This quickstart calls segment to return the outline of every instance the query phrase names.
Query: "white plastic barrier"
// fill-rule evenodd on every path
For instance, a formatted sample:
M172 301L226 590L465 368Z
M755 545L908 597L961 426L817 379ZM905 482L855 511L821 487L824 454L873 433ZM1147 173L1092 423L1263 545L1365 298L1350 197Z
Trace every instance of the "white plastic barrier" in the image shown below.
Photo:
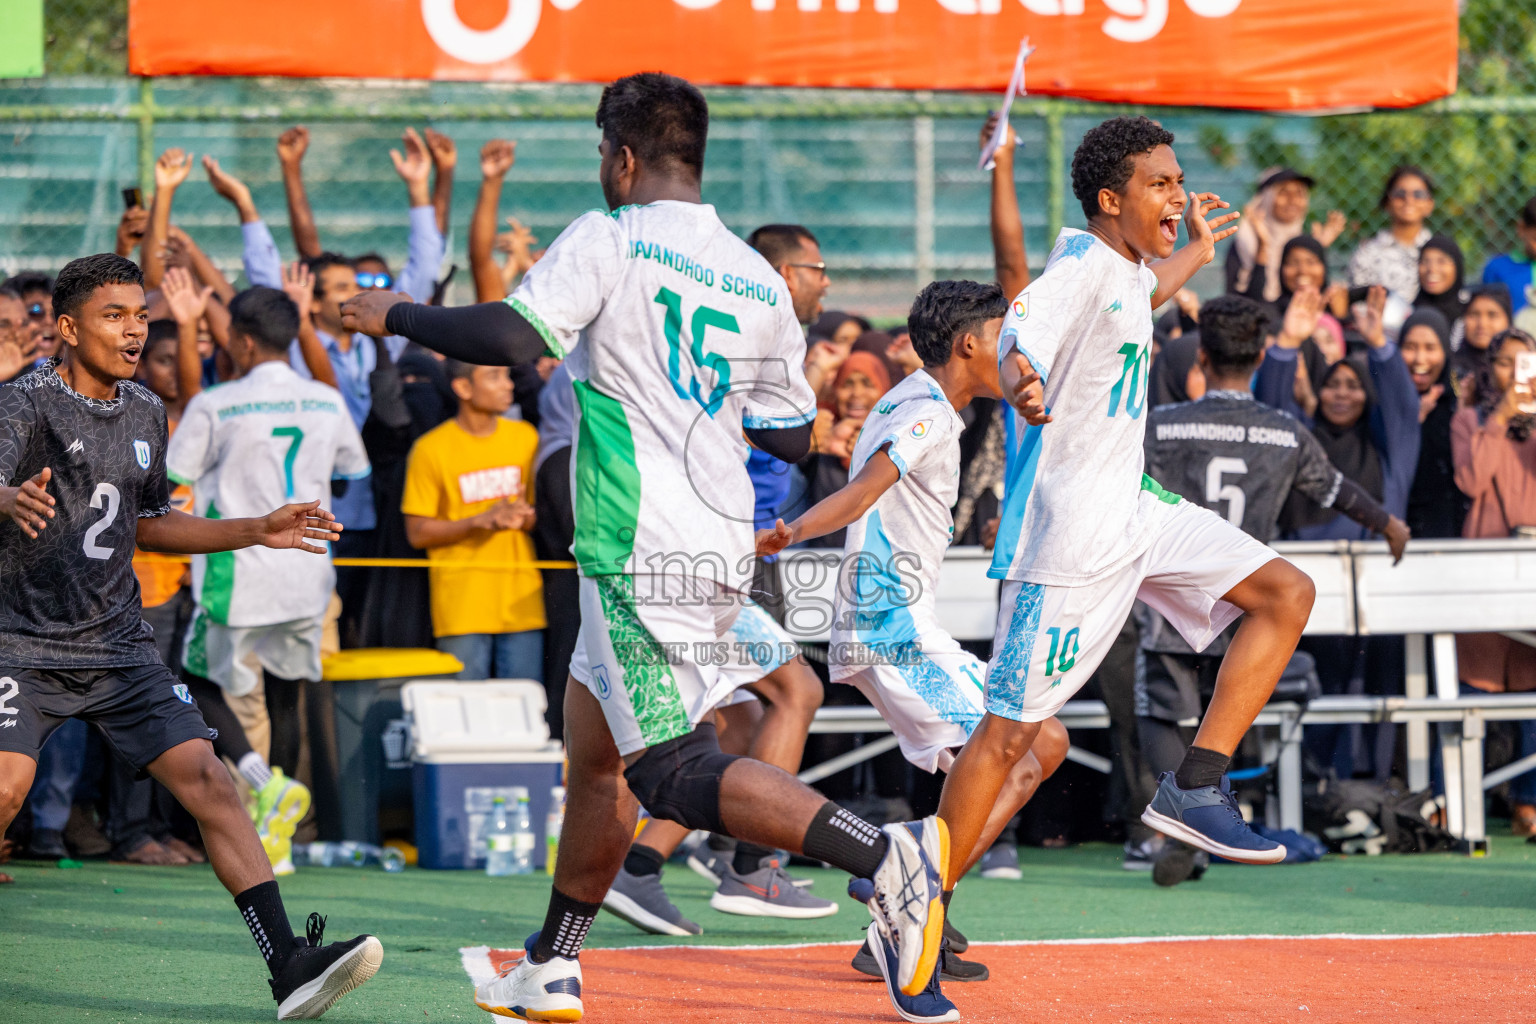
M1407 636L1406 698L1326 698L1312 703L1298 724L1395 722L1406 724L1410 788L1421 789L1429 785L1428 723L1437 723L1445 773L1448 827L1475 852L1486 848L1483 798L1482 745L1484 720L1536 718L1536 695L1459 696L1454 633L1496 631L1536 647L1536 540L1414 541L1401 563L1394 565L1384 542L1276 543L1274 549L1313 578L1318 594L1305 633ZM997 609L998 582L986 576L991 554L978 548L956 547L947 553L938 588L937 608L941 624L959 640L991 640ZM803 643L828 640L839 550L800 550L785 554L782 567L791 631ZM1300 823L1300 731L1293 710L1272 704L1258 723L1280 726L1281 823L1294 828ZM849 714L857 709L829 708L820 713L813 731L884 732L877 716ZM1109 724L1083 702L1072 702L1069 728L1102 728ZM861 760L856 751L807 772L818 779ZM1432 638L1437 697L1428 698L1426 638ZM894 738L884 737L878 752L895 746ZM1510 776L1501 769L1496 782Z

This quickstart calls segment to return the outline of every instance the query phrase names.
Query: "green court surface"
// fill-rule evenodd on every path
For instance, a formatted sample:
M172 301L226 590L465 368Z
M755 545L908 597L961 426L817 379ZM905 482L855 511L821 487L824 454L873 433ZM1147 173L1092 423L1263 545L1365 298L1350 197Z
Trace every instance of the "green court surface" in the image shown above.
M1200 882L1161 891L1146 874L1122 871L1119 848L1106 845L1023 851L1024 881L969 880L958 890L951 917L973 940L1101 939L1127 936L1389 934L1536 932L1536 847L1502 835L1486 860L1447 855L1330 858L1318 864L1264 868L1218 865ZM6 865L17 884L0 887L0 1020L10 1024L80 1022L263 1021L276 1017L261 963L232 903L207 868L123 868L97 862L71 871L25 862ZM544 877L495 879L471 873L314 868L282 881L286 902L297 929L312 909L328 915L330 939L372 930L385 943L385 964L377 977L326 1014L327 1021L377 1022L490 1021L474 1007L458 949L468 946L514 948L541 923L549 881ZM666 885L681 910L706 928L696 943L730 945L857 941L869 915L841 893L846 875L812 870L817 894L841 901L833 917L805 923L730 917L709 909L707 884L678 863L667 868ZM589 946L672 945L680 940L646 936L613 917L600 915Z

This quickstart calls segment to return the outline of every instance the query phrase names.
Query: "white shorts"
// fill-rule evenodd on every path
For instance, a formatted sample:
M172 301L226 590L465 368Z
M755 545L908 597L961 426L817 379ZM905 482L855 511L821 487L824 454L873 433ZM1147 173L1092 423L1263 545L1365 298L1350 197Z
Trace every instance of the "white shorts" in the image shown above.
M294 680L319 680L321 676L321 645L324 618L312 618L259 627L228 627L214 622L202 608L197 608L188 624L182 661L185 669L215 683L232 696L240 697L250 693L261 680L261 670L280 678Z
M984 684L987 666L943 631L933 631L891 653L889 659L877 659L835 680L856 687L878 711L897 737L904 757L915 766L929 772L950 770L955 750L963 746L984 713ZM871 648L850 644L846 653L849 661L856 661Z
M722 708L758 699L747 687L759 681L799 655L799 646L770 615L747 597L725 638L727 663L721 667L722 675L730 678L736 689L717 706Z
M798 648L771 618L746 597L711 580L669 575L634 576L612 575L579 579L581 625L569 672L598 698L619 753L626 755L689 733L719 706L751 698L735 696L798 654Z
M992 656L986 682L986 711L1015 721L1038 722L1054 716L1099 667L1138 597L1161 613L1198 653L1242 612L1222 599L1237 584L1280 555L1214 513L1186 501L1180 503L1144 553L1118 572L1089 585L1068 588L1006 580L1002 588Z

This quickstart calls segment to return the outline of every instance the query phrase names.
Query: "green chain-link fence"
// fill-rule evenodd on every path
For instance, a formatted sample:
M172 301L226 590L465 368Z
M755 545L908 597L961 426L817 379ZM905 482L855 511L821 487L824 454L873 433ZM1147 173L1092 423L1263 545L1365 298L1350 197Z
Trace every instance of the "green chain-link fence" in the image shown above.
M463 266L467 220L478 185L478 147L492 136L518 139L518 161L503 192L502 213L519 216L546 243L578 213L602 203L596 183L595 87L272 79L134 79L126 75L126 6L122 0L46 0L46 78L0 83L0 269L55 268L78 254L111 248L124 185L150 185L153 156L171 145L213 156L248 183L284 248L286 213L275 151L276 135L293 123L309 124L313 139L304 169L323 242L332 249L404 257L405 195L386 154L407 125L432 125L460 144L450 260ZM916 284L940 275L984 276L991 267L987 177L976 169L978 127L997 97L977 94L715 89L705 192L730 226L743 232L767 221L798 221L817 231L834 272L833 304L884 317L901 313ZM1462 21L1461 89L1456 96L1416 111L1305 117L1162 108L1147 110L1174 131L1190 184L1245 202L1262 169L1287 162L1317 177L1313 214L1340 208L1351 226L1332 251L1341 267L1356 240L1384 226L1375 206L1387 171L1398 162L1420 163L1436 179L1440 199L1432 225L1459 238L1474 275L1489 255L1511 248L1517 209L1536 192L1536 9L1529 0L1467 0ZM1119 108L1070 101L1030 99L1016 106L1014 124L1024 143L1016 171L1032 263L1042 260L1058 225L1082 223L1067 177L1071 151L1085 129ZM212 194L199 170L177 196L176 218L231 274L239 270L239 231L232 208ZM1200 290L1220 288L1210 271Z

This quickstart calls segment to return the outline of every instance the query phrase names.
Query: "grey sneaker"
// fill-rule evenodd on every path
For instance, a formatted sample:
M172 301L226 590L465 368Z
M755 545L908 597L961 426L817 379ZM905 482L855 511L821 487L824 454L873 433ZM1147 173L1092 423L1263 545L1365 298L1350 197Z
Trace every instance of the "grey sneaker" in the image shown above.
M660 874L634 876L622 868L603 900L604 909L648 933L675 936L702 935L702 928L682 915L672 903L662 887Z
M697 844L687 857L686 863L689 868L712 884L718 886L730 869L734 854L734 843L727 849L715 849L706 841Z
M722 912L745 916L758 916L797 919L821 918L835 914L839 908L835 902L821 899L798 887L782 868L779 861L775 858L768 861L757 871L742 876L730 869L709 902L713 908Z
M980 871L982 878L1017 880L1022 878L1022 872L1019 867L1018 852L1016 845L1009 843L996 843L984 854L979 864Z

